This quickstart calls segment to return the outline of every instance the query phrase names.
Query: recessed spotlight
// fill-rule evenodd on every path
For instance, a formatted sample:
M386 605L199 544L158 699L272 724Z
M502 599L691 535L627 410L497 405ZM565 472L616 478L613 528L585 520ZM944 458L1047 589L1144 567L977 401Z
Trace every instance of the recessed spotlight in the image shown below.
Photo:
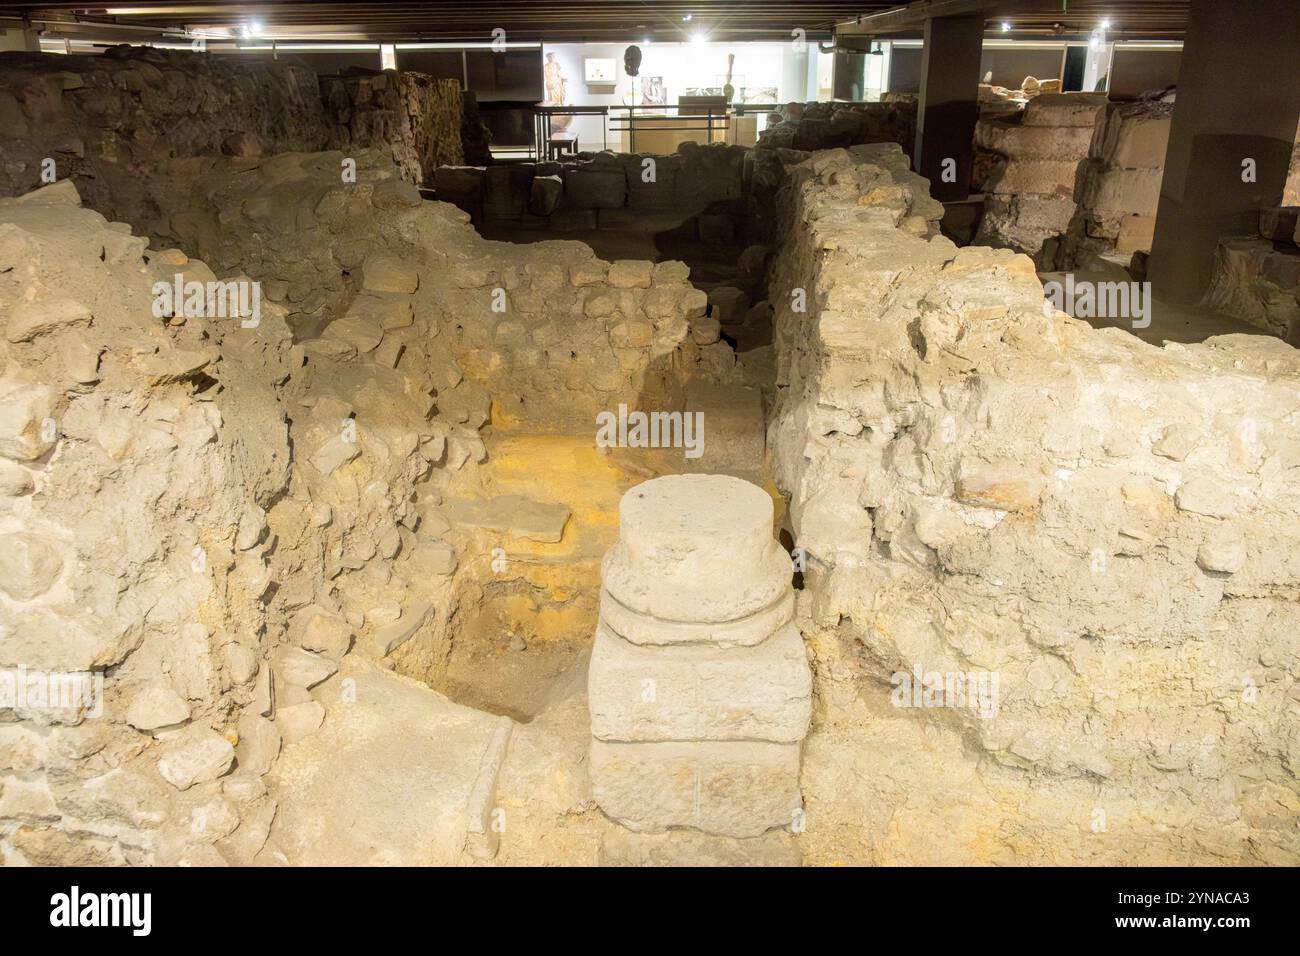
M1001 23L1001 31L1005 33L1011 31L1011 24L1005 21Z
M688 13L682 17L683 22L687 22L692 21L693 15Z

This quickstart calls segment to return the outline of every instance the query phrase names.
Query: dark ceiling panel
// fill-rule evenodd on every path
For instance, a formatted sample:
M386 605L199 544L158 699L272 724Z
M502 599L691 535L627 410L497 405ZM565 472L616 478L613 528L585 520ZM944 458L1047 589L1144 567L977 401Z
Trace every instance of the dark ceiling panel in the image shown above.
M71 2L0 0L0 16L28 16L35 20L77 20L163 30L206 28L235 30L253 20L261 21L266 36L403 41L489 41L494 28L504 28L508 41L622 40L647 37L661 42L686 40L699 31L716 41L789 40L793 29L804 28L810 39L827 37L835 24L868 18L899 7L888 0L521 0L402 2L398 0L282 0L278 2L233 3L220 0L112 0L102 5ZM1182 36L1189 0L924 0L908 5L890 32L914 30L929 8L960 7L983 14L993 24L1004 19L1014 23L1013 36L1025 33L1086 33L1101 17L1109 17L1118 34ZM104 28L103 36L131 36L128 30Z

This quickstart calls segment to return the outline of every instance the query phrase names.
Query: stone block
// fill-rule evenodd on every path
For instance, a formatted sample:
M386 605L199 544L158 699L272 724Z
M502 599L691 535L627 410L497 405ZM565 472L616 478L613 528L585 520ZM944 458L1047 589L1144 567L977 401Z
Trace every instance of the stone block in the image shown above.
M626 196L626 180L621 167L596 164L571 167L566 171L565 184L566 203L580 209L614 209L624 207Z
M488 167L485 173L483 212L485 219L506 220L519 220L529 205L533 178L533 166L529 164L511 164Z
M1150 216L1131 215L1125 217L1120 221L1119 230L1116 240L1116 252L1128 254L1138 251L1150 251L1152 244L1156 217Z
M795 625L789 623L763 642L751 647L720 647L703 643L668 647L636 645L599 626L592 652L588 682L593 737L608 741L761 740L796 743L807 733L811 709L811 678L802 639Z
M1093 127L1099 112L1107 105L1107 95L1103 93L1056 93L1040 95L1030 100L1026 106L1024 114L1024 125L1029 126L1072 127Z
M1082 192L1078 198L1080 207L1095 218L1118 217L1128 214L1155 217L1158 207L1163 169L1123 169L1105 166L1092 160L1083 173Z
M1262 237L1269 240L1288 243L1296 243L1297 234L1300 230L1300 206L1272 206L1260 210L1259 232Z
M1009 162L991 175L985 185L985 191L997 194L1025 194L1070 196L1074 194L1079 161L1027 159Z
M547 176L535 176L531 182L528 208L531 213L540 216L550 216L556 209L563 195L563 179L557 174Z
M803 806L799 786L799 744L752 741L652 742L614 743L593 739L590 753L593 796L606 815L632 830L655 832L686 825L710 833L734 837L753 837L775 827L790 825Z
M1048 159L1078 161L1086 156L1093 134L1092 128L1083 126L1071 127L1029 126L1008 122L983 120L976 125L975 143L979 147L1015 159Z

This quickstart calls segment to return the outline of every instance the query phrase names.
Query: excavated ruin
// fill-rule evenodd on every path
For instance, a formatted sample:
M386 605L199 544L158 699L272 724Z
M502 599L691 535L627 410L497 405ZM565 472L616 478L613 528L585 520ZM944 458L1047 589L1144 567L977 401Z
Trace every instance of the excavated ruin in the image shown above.
M979 124L978 145L998 155L978 243L959 247L940 228L945 211L901 149L916 121L906 100L867 110L786 110L755 149L709 145L658 158L663 180L643 182L644 156L601 154L529 169L464 165L459 91L414 79L316 78L287 64L214 80L226 67L154 52L50 69L36 56L13 64L0 109L22 116L24 139L0 138L0 502L0 810L0 859L11 865L1300 863L1300 758L1300 357L1275 316L1264 333L1155 344L1054 310L1037 272L1149 247L1154 146L1169 126L1161 103L1116 108L1085 94L1046 92ZM615 229L730 242L735 267L707 278L672 257L604 258L565 232ZM179 101L151 102L161 84L179 84L208 110L202 137ZM53 184L39 185L42 156L74 157ZM505 225L534 230L519 243L482 238ZM229 138L251 109L256 136Z

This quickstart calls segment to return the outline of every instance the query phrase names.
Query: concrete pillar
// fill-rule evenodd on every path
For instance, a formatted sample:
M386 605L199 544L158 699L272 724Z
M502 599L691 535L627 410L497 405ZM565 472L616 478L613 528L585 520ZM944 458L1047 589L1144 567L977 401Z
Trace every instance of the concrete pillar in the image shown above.
M1248 3L1223 3L1218 0L1192 0L1182 56L1148 273L1156 297L1184 304L1199 300L1209 286L1215 250L1222 235L1255 235L1261 208L1281 202L1300 113L1300 83L1295 82L1296 63L1300 55L1300 4L1293 0L1254 0ZM1253 160L1254 182L1243 181L1243 162Z
M773 536L773 501L761 488L740 479L712 474L656 478L630 489L620 502L620 537L603 562L600 618L588 674L592 737L590 770L595 801L609 817L639 832L687 826L720 836L749 837L796 822L802 809L799 781L800 744L808 729L811 710L811 675L801 635L793 622L792 561Z
M925 25L916 137L913 153L913 169L930 180L932 197L941 201L963 200L968 196L972 166L974 129L978 116L978 88L984 26L983 17L928 18ZM947 181L944 176L945 168L950 170Z

